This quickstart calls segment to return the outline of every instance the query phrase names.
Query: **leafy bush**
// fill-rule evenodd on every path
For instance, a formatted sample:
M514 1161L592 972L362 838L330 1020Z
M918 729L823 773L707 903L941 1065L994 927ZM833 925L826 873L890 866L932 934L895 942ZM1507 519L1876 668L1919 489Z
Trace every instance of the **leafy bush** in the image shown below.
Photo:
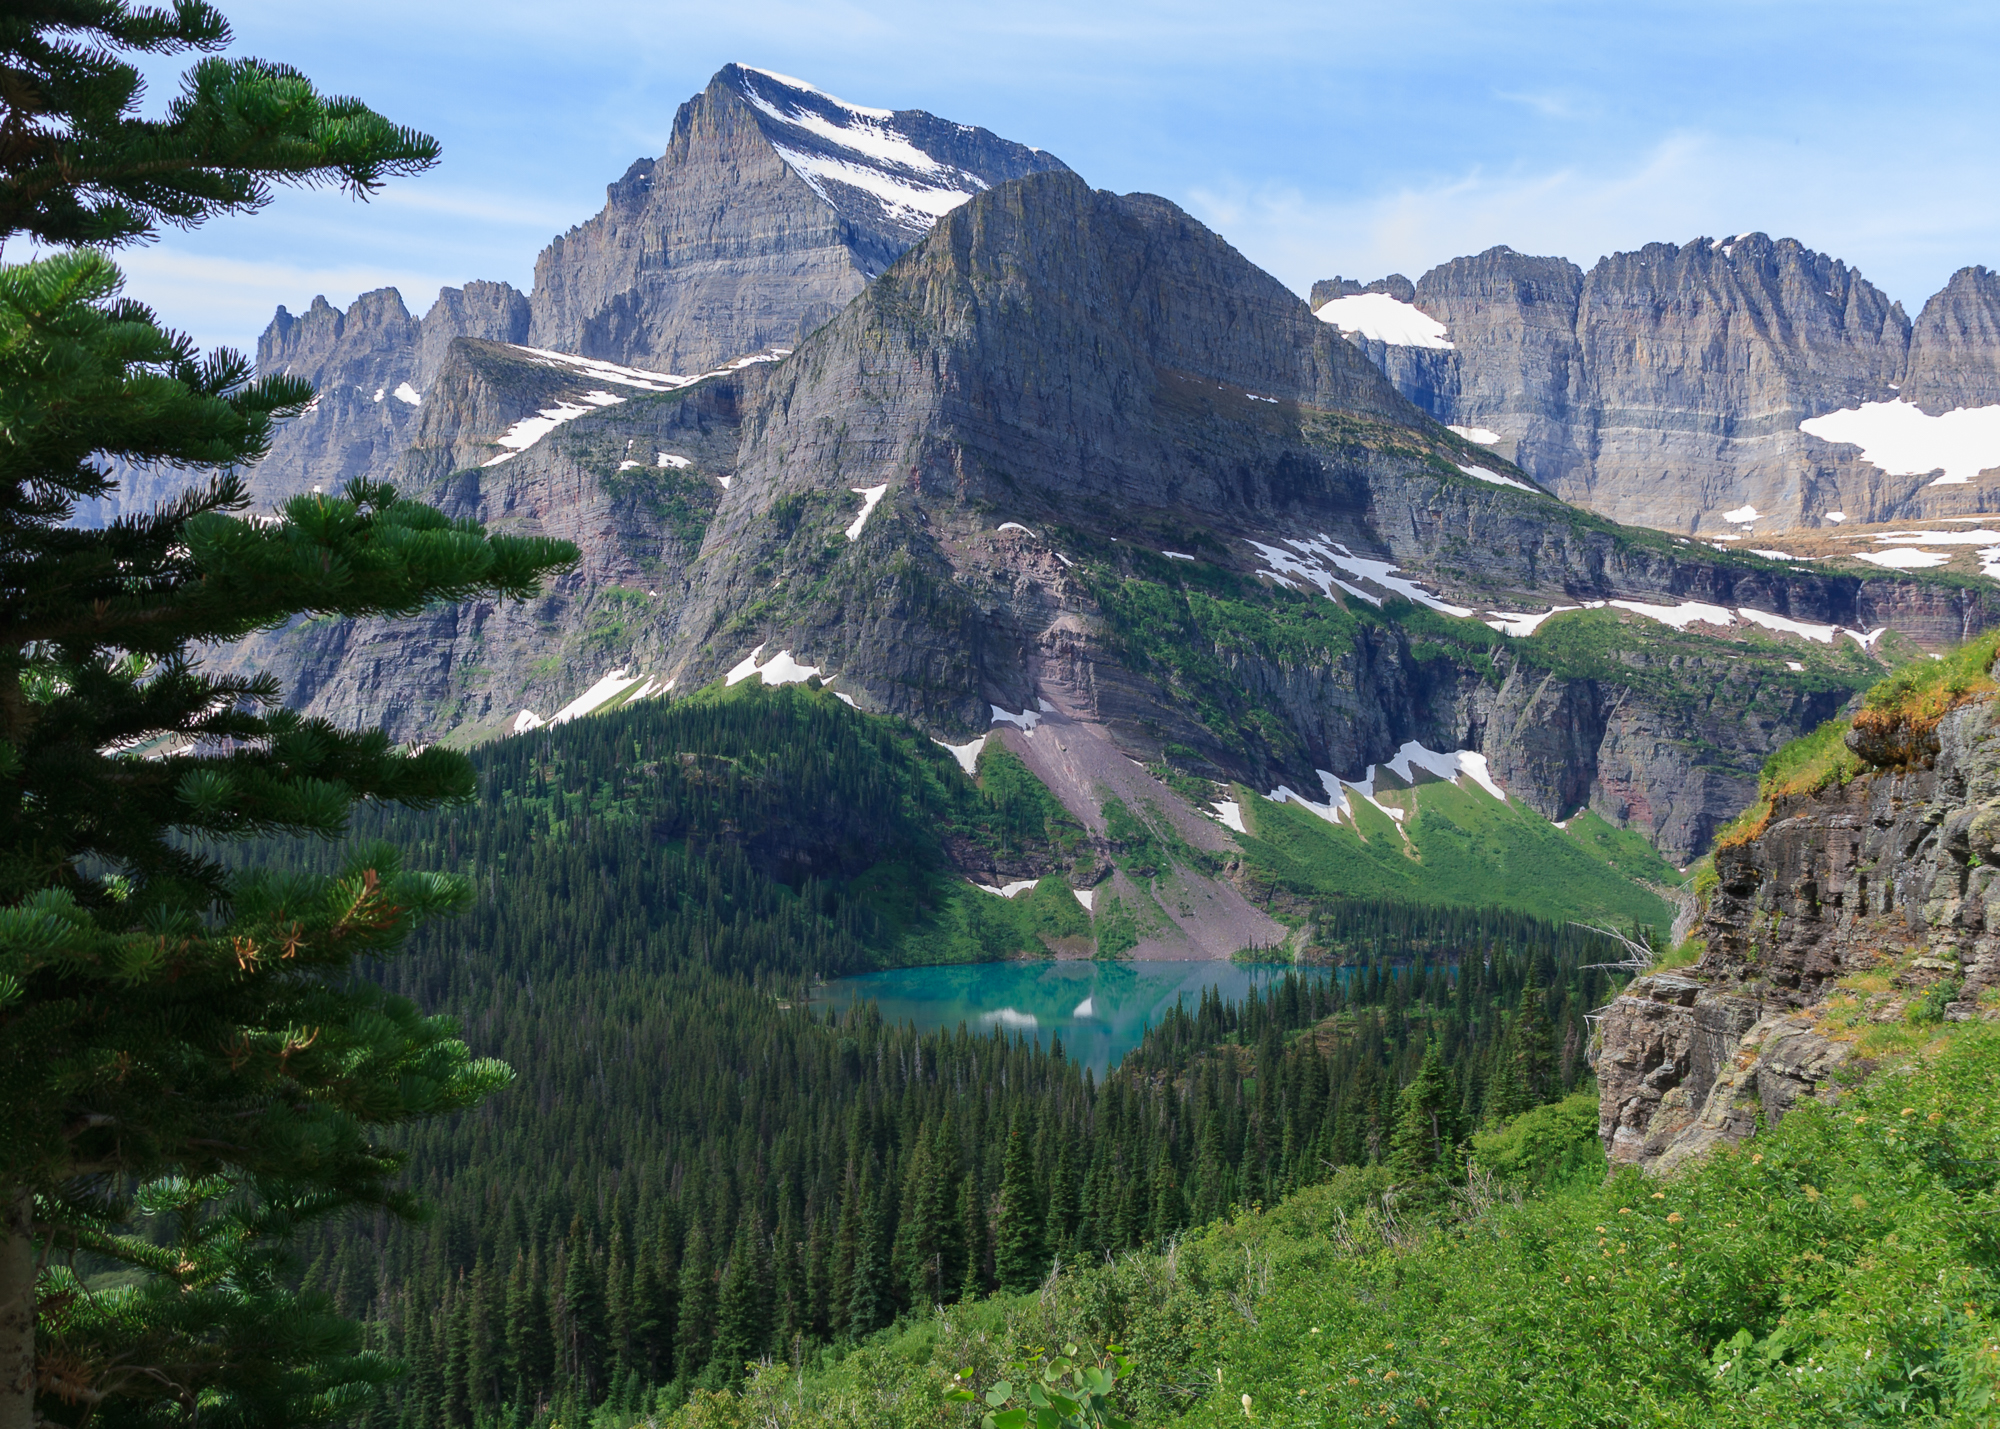
M1606 1161L1598 1138L1599 1108L1597 1091L1593 1085L1558 1102L1535 1107L1489 1132L1475 1133L1472 1143L1472 1162L1513 1184L1528 1186L1563 1183L1579 1178L1602 1179Z

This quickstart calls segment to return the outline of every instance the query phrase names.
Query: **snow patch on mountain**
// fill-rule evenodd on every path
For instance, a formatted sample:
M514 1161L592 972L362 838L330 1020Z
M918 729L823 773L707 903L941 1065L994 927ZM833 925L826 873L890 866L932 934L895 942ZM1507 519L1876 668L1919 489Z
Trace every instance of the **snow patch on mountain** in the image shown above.
M942 216L989 186L978 176L940 161L919 147L897 124L894 112L851 104L804 82L744 66L757 80L744 80L743 96L761 114L774 123L785 138L771 135L774 151L823 201L841 207L828 187L838 185L867 194L879 203L894 224L925 232Z
M1384 293L1363 293L1334 298L1315 311L1318 319L1347 333L1354 333L1392 345L1445 350L1453 349L1446 326L1415 307Z
M727 685L733 686L755 675L766 685L802 683L816 676L824 677L820 667L804 665L795 659L790 649L782 650L765 663L758 664L766 645L761 644L727 673L725 679Z
M1287 583L1294 578L1313 586L1330 598L1334 587L1379 606L1383 598L1362 590L1335 575L1334 571L1366 581L1392 593L1447 614L1462 617L1473 615L1472 609L1446 603L1401 574L1392 563L1354 555L1346 546L1323 535L1312 539L1285 539L1294 552L1254 541L1247 542L1265 559L1268 569L1261 572Z
M1488 626L1509 636L1524 637L1532 635L1541 624L1556 614L1583 608L1579 606L1563 606L1559 605L1539 614L1510 612L1496 610L1487 612L1490 618L1484 621Z
M1857 552L1857 558L1879 566L1895 569L1925 569L1943 565L1949 561L1950 553L1933 550L1924 550L1905 546L1878 552Z
M1967 484L1980 472L2000 466L2000 405L1955 409L1935 418L1900 398L1892 401L1867 403L1803 421L1798 429L1829 442L1860 446L1862 459L1891 476L1919 475L1942 468L1931 486Z
M985 744L988 736L982 734L974 739L963 744L953 745L941 740L933 740L949 752L969 777L976 774L977 759Z
M1405 785L1415 785L1420 772L1462 788L1475 786L1504 803L1509 796L1493 777L1485 756L1473 750L1433 751L1416 741L1408 741L1385 764L1371 764L1360 780L1344 780L1326 770L1316 770L1326 793L1326 803L1311 801L1288 786L1280 785L1265 796L1273 802L1293 802L1328 822L1358 827L1353 800L1359 797L1392 820L1406 844L1410 841L1406 826L1410 811L1381 802L1375 790L1380 771L1386 770Z
M1481 466L1471 466L1460 464L1457 468L1465 475L1490 484L1506 486L1537 494L1536 489L1528 484Z
M576 402L559 402L552 407L540 409L535 415L515 422L494 443L506 449L502 454L483 462L482 466L491 467L512 459L539 441L558 426L599 408L622 403L625 399L600 389L582 394Z
M888 489L888 484L884 483L870 488L849 488L864 499L861 512L845 530L846 538L852 541L859 537L869 517Z
M506 727L509 734L520 734L538 728L554 728L584 716L626 706L672 690L676 682L673 678L661 683L651 676L632 676L626 666L609 672L545 721L531 709L523 708Z
M1039 880L1031 879L1013 881L1001 886L981 884L974 881L974 886L993 895L1011 899L1020 893L1034 888Z

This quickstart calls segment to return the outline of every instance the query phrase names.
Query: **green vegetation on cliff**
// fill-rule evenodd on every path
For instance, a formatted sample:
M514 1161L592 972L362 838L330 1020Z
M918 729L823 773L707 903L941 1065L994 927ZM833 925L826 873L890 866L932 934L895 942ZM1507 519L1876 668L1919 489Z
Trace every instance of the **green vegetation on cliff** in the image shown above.
M1869 688L1853 715L1837 717L1777 750L1761 769L1757 799L1717 835L1718 844L1736 844L1756 836L1766 826L1776 802L1784 797L1814 793L1833 784L1843 784L1872 768L1906 764L1936 750L1931 734L1943 716L1958 706L1995 689L1990 670L2000 653L2000 630L1975 638L1938 659L1915 657Z

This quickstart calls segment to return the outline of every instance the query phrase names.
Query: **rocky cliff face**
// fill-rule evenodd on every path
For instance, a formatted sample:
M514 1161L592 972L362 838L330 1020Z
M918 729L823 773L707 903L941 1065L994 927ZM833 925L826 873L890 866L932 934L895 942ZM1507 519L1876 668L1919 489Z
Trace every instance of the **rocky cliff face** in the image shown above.
M991 709L1052 708L1102 725L1121 747L1148 761L1176 748L1202 773L1312 789L1318 769L1353 778L1413 737L1434 748L1481 748L1534 806L1560 818L1587 804L1686 856L1747 799L1763 756L1834 712L1846 691L1745 670L1740 650L1661 654L1658 678L1640 677L1645 640L1600 675L1557 674L1498 653L1486 667L1428 662L1407 632L1388 624L1311 658L1185 626L1174 634L1228 664L1227 690L1202 692L1134 651L1129 616L1112 607L1130 585L1187 599L1165 572L1199 569L1317 589L1357 610L1387 589L1470 607L1533 610L1617 597L1705 601L1868 630L1893 619L1947 640L1992 619L1983 600L1894 580L1856 581L1725 558L1699 547L1633 540L1492 469L1465 471L1491 455L1429 423L1289 294L1169 203L1093 192L1071 175L1045 175L986 194L966 206L774 371L770 390L745 427L736 485L722 500L672 643L670 672L687 686L713 678L759 645L802 652L866 705L908 715L956 739L985 726Z
M396 621L303 620L252 637L216 658L279 675L293 704L348 724L383 725L399 738L475 740L507 731L524 708L548 716L608 671L619 666L662 667L673 608L686 596L691 565L734 466L741 409L761 388L769 366L755 363L679 390L611 385L506 345L462 338L449 348L399 473L403 487L455 517L476 520L493 529L572 540L582 552L582 562L542 597L527 603L472 602ZM524 404L571 405L579 392L608 388L621 398L562 424L513 456L499 442Z
M1995 478L1935 485L1936 460L1804 432L1802 423L1869 404L1914 403L1927 414L2000 402L2000 282L1982 269L1963 269L1912 326L1899 306L1844 264L1792 241L1752 233L1729 240L1656 245L1603 258L1587 273L1565 260L1527 256L1503 247L1441 265L1414 284L1412 306L1444 324L1450 347L1402 344L1350 324L1350 335L1413 402L1443 422L1480 433L1489 448L1518 462L1558 495L1620 520L1685 533L1734 530L1753 519L1769 530L1833 520L1897 520L1983 509ZM1315 288L1315 308L1351 293Z
M2000 275L1977 265L1957 271L1944 289L1927 302L1912 329L1909 359L1901 385L1901 396L1934 417L1960 407L1976 408L2000 404Z
M1987 913L2000 873L2000 707L1986 699L1951 712L1928 736L1894 749L1850 735L1849 743L1886 761L1876 772L1844 785L1781 801L1761 834L1716 852L1717 883L1698 929L1707 951L1692 968L1639 978L1605 1013L1600 1061L1601 1131L1610 1159L1665 1171L1721 1142L1739 1141L1807 1095L1831 1095L1840 1070L1859 1071L1853 1041L1870 1022L1900 1020L1913 1000L1931 993L1948 1019L1979 1016L1981 994L2000 984L2000 901Z
M554 242L537 260L531 340L537 345L664 371L697 372L770 345L788 345L838 311L943 214L993 183L1063 166L1052 156L919 111L895 112L846 104L798 81L732 64L678 111L666 155L636 163L608 192L605 210Z

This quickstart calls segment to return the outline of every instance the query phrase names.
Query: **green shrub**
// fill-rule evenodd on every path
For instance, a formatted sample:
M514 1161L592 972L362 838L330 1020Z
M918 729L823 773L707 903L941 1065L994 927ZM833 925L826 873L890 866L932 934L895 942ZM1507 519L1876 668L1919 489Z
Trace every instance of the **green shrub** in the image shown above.
M1579 1178L1602 1179L1606 1162L1598 1136L1599 1114L1598 1095L1593 1085L1558 1102L1535 1107L1494 1130L1473 1135L1472 1161L1510 1183L1525 1186L1560 1184Z

